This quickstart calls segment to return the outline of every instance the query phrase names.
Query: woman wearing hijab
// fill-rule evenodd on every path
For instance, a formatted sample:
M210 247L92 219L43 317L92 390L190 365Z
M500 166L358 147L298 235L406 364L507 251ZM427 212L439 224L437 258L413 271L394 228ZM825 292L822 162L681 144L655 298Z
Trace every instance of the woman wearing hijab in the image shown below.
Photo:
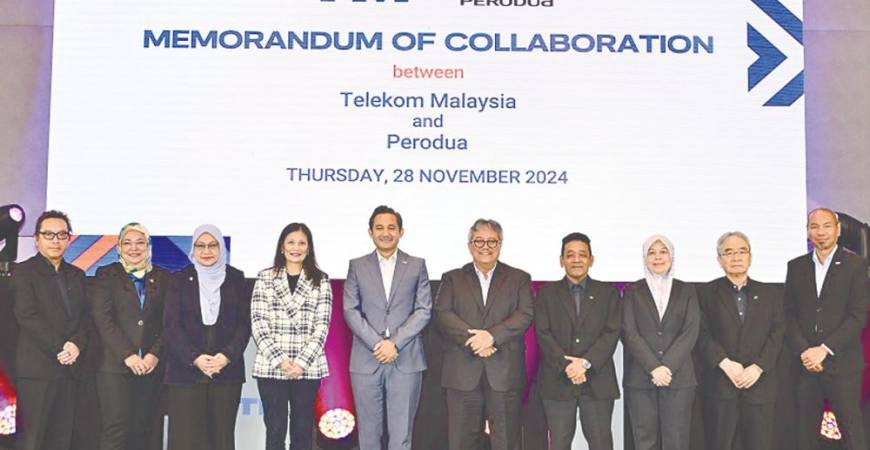
M100 450L162 448L162 428L157 412L163 378L162 349L164 299L168 290L170 275L165 269L151 265L150 233L140 223L131 223L124 226L119 233L117 248L119 261L99 268L90 290L92 317L102 343L102 357L96 377L102 422Z
M233 450L235 446L234 438L235 424L245 373L243 354L250 335L250 297L246 293L243 273L227 264L227 257L223 236L214 225L202 225L195 230L189 256L192 264L173 275L165 308L164 320L167 360L165 381L169 386L169 447L175 450Z
M251 310L252 334L257 346L253 377L257 378L258 387L264 410L263 418L266 428L266 450L285 450L288 425L288 403L290 412L290 440L292 450L312 450L315 401L321 378L328 376L328 368L324 348L331 312L332 294L327 275L317 267L311 230L304 224L292 222L281 231L277 244L273 266L260 272L253 291Z
M626 354L626 365L623 381L627 406L636 450L688 450L690 440L691 414L695 391L696 380L691 354L699 333L700 316L695 287L674 278L674 247L669 239L659 234L648 238L643 247L646 276L626 289L624 299L623 341Z

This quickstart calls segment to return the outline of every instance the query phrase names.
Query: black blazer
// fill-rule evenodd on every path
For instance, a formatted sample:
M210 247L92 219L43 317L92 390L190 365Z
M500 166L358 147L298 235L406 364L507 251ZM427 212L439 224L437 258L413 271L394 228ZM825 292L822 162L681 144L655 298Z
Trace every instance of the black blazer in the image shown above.
M660 321L655 303L645 279L641 279L627 288L624 295L623 341L626 352L625 359L626 364L623 380L624 387L651 389L658 388L652 383L650 372L657 367L663 365L672 371L672 380L669 388L674 389L696 386L697 384L691 352L696 343L699 332L700 318L696 289L690 284L674 279L668 305Z
M616 289L610 285L591 279L587 279L578 322L573 297L569 290L568 280L564 279L548 283L538 291L534 304L534 317L537 339L543 358L538 375L539 391L542 398L556 400L569 400L580 395L588 395L597 400L619 398L619 391L613 360L613 356L622 326L622 302ZM574 385L564 372L569 363L565 356L583 357L593 365L587 372L587 381L580 385Z
M197 272L192 264L171 276L169 292L164 307L164 344L167 348L165 361L167 362L165 380L166 384L191 384L199 382L204 376L200 370L193 365L193 361L205 351L205 327L202 323ZM216 330L215 353L222 353L231 361L224 369L213 377L213 382L245 382L244 352L250 336L250 304L251 296L246 287L243 272L228 265L226 269L227 274L221 289L221 301L218 319L215 324Z
M524 388L526 382L524 333L532 321L533 309L530 278L529 274L499 261L494 270L485 306L482 299L480 284L472 263L446 273L442 277L435 304L436 322L446 340L442 376L442 387L467 391L476 388L484 371L491 387L496 391L516 390ZM486 329L493 335L497 350L492 356L485 358L478 357L464 344L470 336L467 329Z
M52 264L44 257L39 254L17 265L13 271L12 290L15 317L20 327L16 353L17 377L48 380L72 376L77 377L87 346L91 324L86 297L86 279L83 271L63 261L56 273ZM74 342L82 354L72 366L61 365L57 360L57 354L63 350L63 346L67 341ZM60 275L65 281L69 303L67 309L56 279Z
M143 356L150 353L162 359L162 345L164 300L168 291L170 273L156 265L145 277L146 298L144 309L140 309L139 300L134 284L119 261L99 268L90 286L91 313L102 344L102 355L99 371L128 374L131 370L124 364L124 360L142 349Z
M788 263L784 299L787 324L786 337L790 351L796 356L810 347L825 344L834 352L834 356L828 355L823 364L825 374L848 374L862 372L865 365L861 335L867 319L867 299L868 293L867 260L840 247L828 258L833 258L821 291L821 295L817 296L814 264L811 253L796 258Z
M777 360L781 350L785 329L785 322L781 291L778 287L750 279L745 288L748 296L744 323L740 322L731 283L725 276L708 283L699 289L699 301L702 317L698 348L708 368L705 372L702 391L705 395L726 399L741 397L752 403L771 403L775 401L777 392L776 373ZM756 364L763 370L761 377L750 389L737 389L718 365L726 357L745 366Z

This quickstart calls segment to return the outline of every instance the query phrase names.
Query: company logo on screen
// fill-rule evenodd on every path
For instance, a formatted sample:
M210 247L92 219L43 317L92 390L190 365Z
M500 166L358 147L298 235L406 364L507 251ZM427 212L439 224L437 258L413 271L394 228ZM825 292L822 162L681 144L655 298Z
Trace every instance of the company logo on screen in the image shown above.
M460 5L463 6L491 7L554 7L554 0L460 0Z
M748 91L751 91L769 75L777 69L788 57L777 45L761 33L751 24L747 22L747 47L759 57L747 68ZM803 22L778 0L751 0L754 4L766 14L773 23L777 25L803 47ZM797 74L778 90L764 105L768 107L785 107L790 106L804 94L804 73L801 69ZM785 43L779 43L781 47Z

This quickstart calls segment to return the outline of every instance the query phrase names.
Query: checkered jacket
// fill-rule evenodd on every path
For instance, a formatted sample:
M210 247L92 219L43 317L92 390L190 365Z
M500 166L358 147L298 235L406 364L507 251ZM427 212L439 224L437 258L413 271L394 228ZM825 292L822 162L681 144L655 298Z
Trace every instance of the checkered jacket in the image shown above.
M328 367L324 351L324 345L331 315L332 303L332 294L329 280L325 276L321 281L319 288L314 288L304 272L300 276L295 292L291 292L285 272L281 270L276 277L274 270L270 268L259 272L253 291L251 305L252 334L257 347L257 351L252 376L259 378L287 379L279 367L281 362L287 357L304 369L302 379L318 379L328 376Z

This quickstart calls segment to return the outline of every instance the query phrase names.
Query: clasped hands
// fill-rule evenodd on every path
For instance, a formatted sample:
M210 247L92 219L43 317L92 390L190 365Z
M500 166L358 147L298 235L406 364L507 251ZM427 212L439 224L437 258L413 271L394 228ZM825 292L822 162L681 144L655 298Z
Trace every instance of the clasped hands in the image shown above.
M225 366L229 364L229 360L223 353L219 353L213 356L202 354L195 359L193 364L207 376L211 378L222 370Z
M68 341L63 344L62 351L56 355L58 362L63 365L71 365L75 363L77 359L80 354L80 351L76 344Z
M566 375L573 384L577 385L585 383L587 380L586 374L587 370L582 362L586 361L582 358L570 356L563 357L570 362L565 369Z
M304 374L304 369L298 364L289 358L285 358L281 363L279 367L282 372L288 379L293 380L300 378Z
M658 387L665 387L669 386L672 380L672 371L667 367L663 365L657 367L651 371L651 380L654 385Z
M719 366L734 385L736 387L740 389L747 389L753 386L759 379L763 371L758 365L754 364L745 367L741 364L735 361L725 358L720 362Z
M127 357L124 361L125 364L135 375L140 376L149 374L156 368L159 362L159 358L151 353L149 353L142 357L137 354L133 354Z
M487 358L493 355L498 350L494 345L494 337L487 330L473 329L468 329L468 333L472 335L465 341L465 346L470 347L476 356Z
M373 355L380 364L392 364L398 357L398 350L396 344L392 341L388 339L383 339L374 346Z
M822 345L814 347L810 347L800 354L801 361L806 370L816 373L822 372L824 369L822 364L828 355L828 350Z

